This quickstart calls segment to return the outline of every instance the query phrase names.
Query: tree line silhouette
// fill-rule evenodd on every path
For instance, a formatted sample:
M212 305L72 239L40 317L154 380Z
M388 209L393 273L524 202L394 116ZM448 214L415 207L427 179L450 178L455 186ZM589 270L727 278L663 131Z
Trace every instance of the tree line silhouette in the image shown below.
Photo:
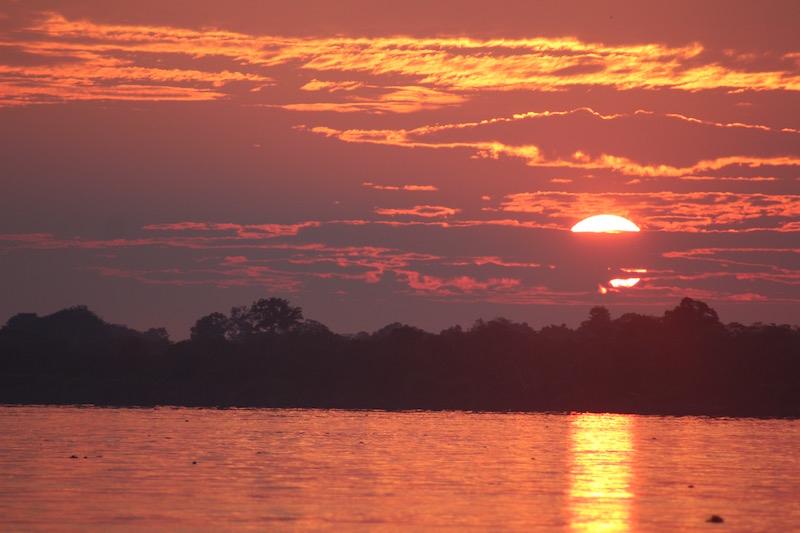
M30 313L15 314L0 331L0 403L57 404L291 407L521 411L580 411L727 416L800 417L800 328L790 325L721 323L716 312L703 302L687 298L661 316L626 313L614 320L606 307L593 307L578 328L552 324L538 330L503 318L477 322L466 330L457 325L436 334L396 322L370 334L338 335L319 322L303 318L302 309L281 298L270 298L233 308L229 314L214 312L195 321L189 341L172 342L163 327L142 332L106 322L84 306L71 307L43 317Z

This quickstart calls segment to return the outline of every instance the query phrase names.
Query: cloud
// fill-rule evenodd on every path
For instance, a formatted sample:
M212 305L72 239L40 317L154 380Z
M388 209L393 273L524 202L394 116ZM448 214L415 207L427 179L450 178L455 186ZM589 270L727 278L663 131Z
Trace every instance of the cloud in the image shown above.
M341 129L324 126L297 126L301 129L348 143L383 145L414 149L460 150L477 159L517 159L532 167L561 169L565 172L578 170L585 174L601 171L632 177L624 183L635 186L646 179L675 178L685 180L709 179L767 181L775 176L749 176L755 170L763 172L785 170L792 173L799 165L797 132L755 124L714 122L672 113L662 114L640 110L630 114L603 115L590 108L579 107L564 111L529 112L471 122L425 125L410 129ZM648 135L658 136L668 142L670 149L659 148L659 144L643 145L640 139ZM552 183L567 183L575 180L571 177L550 178ZM696 136L703 136L705 143L695 143Z
M247 225L232 223L200 222L188 222L153 224L147 225L141 228L146 231L162 231L185 232L190 231L206 233L212 232L222 235L229 235L244 239L255 239L297 235L303 228L319 227L321 222L309 221L295 224L251 224Z
M712 231L739 232L768 229L781 232L796 231L793 223L800 215L800 196L713 192L693 192L685 193L666 191L635 193L602 193L546 191L509 194L501 205L503 211L536 215L543 219L553 219L571 221L602 213L619 215L629 219L645 230L653 231L706 232Z
M438 191L438 188L432 185L404 185L401 189L408 191Z
M381 185L370 182L365 182L361 185L377 190L386 190L397 191L401 190L405 191L422 192L433 192L439 190L436 186L430 185L405 185L399 186L385 185Z
M175 28L94 24L88 21L71 21L56 13L48 13L35 25L18 32L13 45L23 53L41 59L36 64L18 65L0 64L0 75L5 80L0 86L0 105L18 105L77 100L213 100L227 97L223 88L243 82L252 87L261 87L272 84L273 80L267 76L239 68L234 64L222 69L197 68L199 58L215 55L215 50L233 60L245 58L248 46L228 32L198 32ZM176 58L191 58L178 66L165 66L175 61L163 62L154 55L172 55Z
M98 273L101 277L108 277L132 279L147 285L198 286L206 285L220 288L243 287L258 287L269 291L281 293L289 293L298 292L303 286L302 281L295 276L274 271L264 266L245 265L241 262L223 263L219 268L157 269L142 269L116 268L105 266L93 266L83 267L82 270Z
M414 216L427 218L446 217L454 215L458 213L460 209L453 208L442 206L419 205L411 208L376 208L374 212L380 215L397 216Z
M787 286L800 286L800 248L769 248L709 247L667 252L662 253L663 257L681 262L687 266L679 274L661 275L661 279L702 279L710 276L732 278L742 282L766 281ZM699 265L692 267L692 263L699 263ZM793 269L790 265L796 265Z
M332 112L343 113L364 112L383 113L387 112L396 113L410 113L463 103L468 99L464 96L421 86L407 86L403 87L391 86L381 87L369 86L371 94L367 96L359 95L356 101L352 101L352 96L346 94L341 101L295 103L279 105L265 104L269 107L279 107L287 110L303 112ZM351 91L357 91L354 87Z
M130 280L147 285L182 287L254 288L280 294L303 294L362 291L385 297L404 295L439 301L491 303L501 305L609 305L622 301L627 306L667 306L686 295L712 302L763 301L792 303L799 300L788 288L800 286L800 249L793 247L694 247L657 254L627 248L624 268L613 265L615 254L589 258L579 247L544 249L534 243L553 237L537 232L538 224L508 220L466 221L451 220L379 221L351 220L280 225L222 223L193 221L149 226L139 238L98 240L59 237L49 234L0 234L0 252L6 261L17 250L41 250L51 263L67 256L78 271L93 273L102 278ZM365 234L375 239L375 229L396 222L398 228L429 225L447 229L447 234L439 236L448 246L427 243L421 248L436 249L436 254L417 249L414 242L400 236L395 245L362 245ZM473 228L493 226L510 231L492 242L476 241ZM337 229L337 246L324 240L330 226L366 227L352 235ZM474 253L505 242L501 253ZM136 247L136 263L130 263L130 254L121 252L127 247ZM524 240L527 244L521 249L519 228L525 229Z
M450 263L449 264L458 266L471 265L483 266L484 265L495 265L503 267L528 269L531 268L539 268L543 266L539 263L529 262L520 262L510 261L497 256L478 256Z
M567 37L547 37L523 39L477 39L465 37L416 38L402 35L386 37L293 37L249 34L219 29L196 30L169 26L111 24L69 19L55 11L38 17L26 27L16 29L13 42L0 43L38 61L25 65L1 65L0 105L23 105L87 99L183 100L213 100L235 96L255 103L299 111L402 113L460 105L485 92L530 91L554 92L575 88L608 87L618 90L663 89L692 92L723 89L729 91L800 91L800 79L790 55L785 62L743 63L734 55L718 55L696 42L674 47L660 44L610 45ZM257 100L262 88L278 85L287 90L282 102ZM325 100L307 100L313 95L324 95Z
M360 88L364 86L363 82L351 81L343 81L339 82L329 81L322 81L314 79L299 88L300 90L309 91L326 91L330 92L341 91L352 91Z
M459 276L451 278L445 278L423 274L413 271L398 271L397 273L405 278L409 288L419 294L442 296L452 296L462 294L468 295L478 293L515 290L520 284L520 280L509 278L492 278L485 281L479 281L469 276Z

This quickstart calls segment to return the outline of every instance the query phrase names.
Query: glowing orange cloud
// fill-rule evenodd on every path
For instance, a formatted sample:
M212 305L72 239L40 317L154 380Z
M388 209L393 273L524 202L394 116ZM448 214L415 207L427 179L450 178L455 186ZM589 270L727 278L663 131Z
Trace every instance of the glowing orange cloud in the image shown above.
M405 185L401 188L404 190L411 191L438 191L437 187L430 185Z
M461 210L442 206L421 205L406 209L380 208L375 209L375 213L382 215L396 216L401 215L408 215L428 218L435 217L445 217L454 215Z
M433 293L444 296L459 293L473 293L478 291L497 290L511 290L521 284L519 280L508 278L492 278L484 282L477 281L474 277L462 276L447 279L429 275L423 275L418 272L410 271L397 271L405 276L410 288L421 293Z
M339 91L352 91L365 86L362 82L352 81L335 82L331 81L322 81L315 79L300 87L301 90L308 91L318 91L325 90L330 92Z
M438 188L432 185L411 185L395 186L381 185L375 184L371 182L365 182L361 185L368 187L378 190L393 190L397 191L401 190L408 191L438 191Z
M404 36L366 38L338 37L291 37L248 34L218 29L196 30L166 26L109 24L70 19L51 11L17 33L21 37L12 44L23 52L46 60L42 66L0 65L0 105L25 105L33 103L85 99L158 99L171 98L212 99L246 95L287 78L279 75L289 69L303 74L301 83L284 82L293 93L288 102L261 101L293 110L328 111L409 112L463 103L483 91L558 91L576 87L609 87L619 90L667 88L680 91L725 90L800 90L800 76L792 65L794 56L759 69L755 64L742 65L733 57L707 55L698 42L675 47L658 44L619 45L585 42L572 37L519 39L419 38ZM151 66L146 60L156 57L169 58L178 67ZM201 58L225 66L215 69L197 67ZM324 95L322 100L309 102L299 94ZM133 89L125 96L117 89L123 85Z
M470 265L474 264L479 266L486 265L494 265L506 267L521 268L540 268L542 265L538 263L522 262L516 262L505 260L497 256L483 256L472 258L468 261L459 261L448 263L457 266Z
M773 167L800 167L800 157L793 154L781 155L729 155L699 160L688 166L678 166L670 164L639 163L630 157L606 153L590 155L579 149L567 154L545 154L537 144L512 144L495 139L477 140L482 127L528 120L536 120L580 114L588 115L598 120L611 121L631 116L623 114L603 115L589 108L581 107L566 111L550 111L515 114L511 117L493 118L482 121L419 127L412 129L338 129L325 126L305 127L299 128L349 143L366 143L411 148L470 150L474 158L483 159L518 158L530 166L569 169L579 169L591 171L606 170L629 176L658 178L703 179L703 175L725 169ZM771 131L777 135L786 132L765 126L736 123L727 124L701 120L675 114L665 114L661 117L721 128L739 128ZM451 135L460 131L471 131L472 135L457 137ZM651 112L637 111L632 116L645 115L652 116ZM554 183L567 183L565 178L553 178ZM641 180L630 180L628 184L638 184ZM443 138L442 133L452 133Z
M800 217L800 196L710 192L679 193L667 191L659 191L648 193L574 193L559 191L538 191L509 195L501 205L503 211L525 213L550 218L572 219L589 216L599 212L615 212L627 217L632 213L638 213L637 219L646 220L647 229L694 232L705 231L741 232L762 229L770 229L783 232L792 231L791 220Z
M143 62L137 64L137 58L149 54L173 54L179 57L197 58L226 53L233 59L246 56L246 46L242 48L242 39L231 39L232 34L225 32L198 32L173 28L92 24L87 21L70 21L55 13L50 13L37 25L26 29L23 38L12 43L26 53L45 60L42 64L17 66L0 64L0 105L16 105L43 102L78 100L211 100L225 97L229 93L220 89L233 84L244 82L255 88L273 84L271 77L239 69L231 63L231 69L205 70L196 69L192 60L184 67L152 66Z
M385 112L402 113L409 113L451 105L459 104L464 102L468 99L463 96L421 86L389 87L380 87L370 86L371 93L379 93L368 98L359 97L359 101L298 103L279 105L281 106L269 105L267 107L280 107L291 111L314 112L328 112L347 113L367 111L381 113Z

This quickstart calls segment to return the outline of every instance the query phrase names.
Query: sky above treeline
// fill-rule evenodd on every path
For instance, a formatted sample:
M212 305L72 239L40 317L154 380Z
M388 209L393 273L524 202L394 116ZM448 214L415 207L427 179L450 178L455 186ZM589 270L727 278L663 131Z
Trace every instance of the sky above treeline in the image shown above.
M577 325L594 305L607 306L615 317L627 312L659 314L686 296L707 302L725 322L800 322L800 2L673 2L197 1L0 1L0 324L18 312L46 313L83 303L109 321L139 329L166 326L175 339L185 338L197 317L265 297L282 296L337 332L371 331L396 320L432 331L501 315L537 327L552 324ZM620 215L642 231L612 234L572 233L570 227L597 213Z

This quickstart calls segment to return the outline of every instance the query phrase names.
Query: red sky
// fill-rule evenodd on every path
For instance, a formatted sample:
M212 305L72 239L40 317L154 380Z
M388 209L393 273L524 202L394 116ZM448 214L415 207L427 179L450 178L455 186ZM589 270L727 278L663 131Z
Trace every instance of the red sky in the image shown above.
M741 2L362 2L38 1L0 1L0 323L19 311L45 313L84 303L108 320L140 329L165 325L174 338L185 338L192 323L202 315L269 296L283 296L338 332L371 331L396 320L431 330L502 316L538 327L553 323L577 324L593 305L607 305L615 317L625 312L660 313L688 295L715 307L724 321L797 323L800 310L800 44L797 34L800 4ZM574 234L568 230L582 218L603 213L625 216L642 229L636 234Z

